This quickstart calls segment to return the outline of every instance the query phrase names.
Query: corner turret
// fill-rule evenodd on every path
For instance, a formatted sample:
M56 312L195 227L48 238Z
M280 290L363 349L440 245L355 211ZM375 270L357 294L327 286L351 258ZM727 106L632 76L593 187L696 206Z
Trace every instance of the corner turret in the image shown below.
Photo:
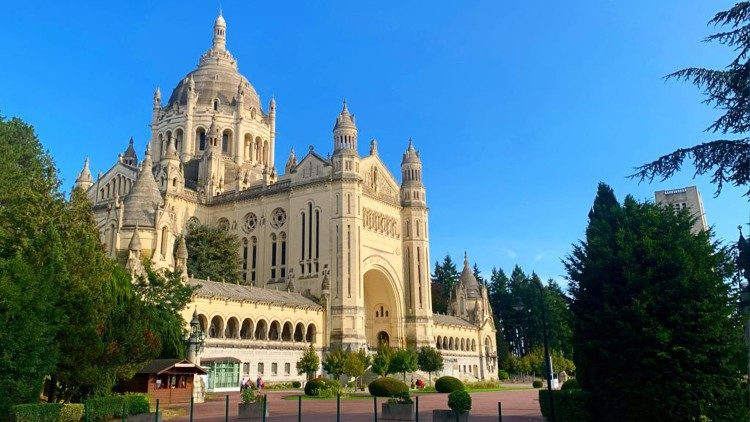
M89 167L89 158L87 157L84 162L84 166L78 176L76 180L75 187L84 190L82 191L87 191L93 184L93 179Z
M357 128L355 122L355 116L349 113L349 112L346 100L344 100L342 110L338 116L333 130L334 140L334 153L341 151L353 151L356 155L357 151Z

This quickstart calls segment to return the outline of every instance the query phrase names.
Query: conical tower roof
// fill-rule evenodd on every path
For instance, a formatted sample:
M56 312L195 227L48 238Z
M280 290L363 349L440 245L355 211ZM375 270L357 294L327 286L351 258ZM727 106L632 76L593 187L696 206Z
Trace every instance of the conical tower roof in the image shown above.
M470 267L468 257L465 252L464 262L464 266L461 274L459 279L462 286L466 291L468 297L479 297L479 284Z
M133 226L140 225L146 227L153 227L155 223L155 209L159 206L163 205L163 200L157 184L152 173L152 162L150 154L147 149L140 171L131 191L126 197L124 201L124 218L123 225L128 226Z
M135 229L130 241L128 249L131 251L140 251L142 250L142 246L141 241L139 234L139 229L137 225L136 225Z
M76 180L76 186L83 186L84 183L88 186L93 183L93 179L89 167L89 161L88 156L85 160L83 169L79 174Z
M179 241L178 246L176 253L176 257L183 260L187 260L188 256L188 252L186 246L185 235L181 236Z

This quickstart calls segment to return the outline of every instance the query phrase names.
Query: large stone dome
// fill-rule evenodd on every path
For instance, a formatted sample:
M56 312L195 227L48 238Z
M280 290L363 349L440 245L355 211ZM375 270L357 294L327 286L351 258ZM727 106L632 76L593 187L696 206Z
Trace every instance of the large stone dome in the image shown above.
M241 91L244 95L243 108L250 110L254 109L258 112L262 112L260 99L255 89L243 75L239 73L236 60L225 47L226 25L224 18L220 15L214 24L213 46L201 57L198 67L183 78L174 89L168 101L167 109L179 103L180 107L187 105L188 94L190 87L191 76L197 96L197 107L214 108L214 100L218 100L218 108L232 107L236 105Z

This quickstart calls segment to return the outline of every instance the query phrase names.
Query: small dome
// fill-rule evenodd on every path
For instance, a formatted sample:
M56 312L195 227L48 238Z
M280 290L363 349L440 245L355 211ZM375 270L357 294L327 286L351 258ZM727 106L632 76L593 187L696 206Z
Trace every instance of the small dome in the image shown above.
M412 139L410 137L408 147L406 151L403 155L402 161L402 165L408 163L416 163L421 164L421 160L419 156L419 152L414 148Z
M474 275L472 270L469 265L468 256L465 254L463 271L462 272L459 279L461 284L467 293L467 297L472 298L479 297L480 294L479 289L479 284Z
M220 13L215 22L215 25L218 26L226 26L226 22L224 18L223 19L223 15L220 11Z

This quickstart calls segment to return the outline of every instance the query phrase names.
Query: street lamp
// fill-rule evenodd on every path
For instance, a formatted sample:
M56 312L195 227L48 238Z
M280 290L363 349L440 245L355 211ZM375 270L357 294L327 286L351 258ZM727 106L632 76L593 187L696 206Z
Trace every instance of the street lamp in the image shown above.
M556 421L554 403L552 389L553 373L551 356L549 352L549 345L547 332L546 311L546 307L544 297L544 290L540 281L533 278L532 283L538 287L540 295L542 315L544 351L547 373L547 385L551 416L551 421ZM523 310L524 305L518 298L513 307L517 312Z
M200 353L203 351L205 343L205 336L200 327L200 322L196 308L190 323L190 331L187 338L188 348L188 360L200 367Z

